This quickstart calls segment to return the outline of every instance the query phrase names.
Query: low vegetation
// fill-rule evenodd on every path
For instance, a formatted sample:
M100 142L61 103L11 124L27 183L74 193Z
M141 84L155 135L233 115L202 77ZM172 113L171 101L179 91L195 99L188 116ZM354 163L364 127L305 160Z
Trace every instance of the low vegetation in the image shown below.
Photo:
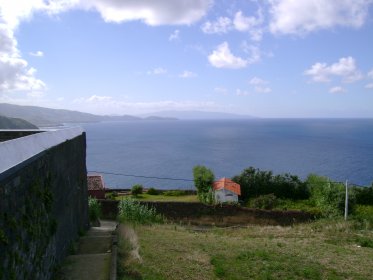
M137 196L143 193L144 187L142 185L138 184L134 185L131 189L131 193L133 196Z
M193 228L169 224L145 226L137 226L133 229L137 235L138 249L140 258L134 259L126 251L132 248L126 240L121 240L120 245L122 257L120 261L121 279L373 279L373 267L372 263L373 255L373 231L357 230L354 222L347 222L335 220L321 220L308 224L297 225L290 227L268 226L248 226L240 228Z
M121 201L120 212L121 222L136 221L135 226L124 225L136 236L136 245L125 236L120 237L120 260L119 269L121 279L371 279L373 275L373 202L370 196L373 192L372 187L364 189L353 187L349 189L349 197L350 213L348 221L343 220L345 189L342 183L331 182L328 178L315 175L311 175L304 181L293 175L275 175L255 169L246 169L242 174L234 178L242 187L241 203L246 206L265 209L309 211L322 219L310 223L294 225L290 227L246 225L229 228L201 227L191 227L172 224L159 224L164 218L147 218L147 210L136 210L136 214L131 210L124 209L141 208L139 203L133 200L129 202ZM208 195L212 188L213 173L210 169L197 167L194 173L199 200L209 204ZM168 191L161 194L141 194L135 199L154 200L155 197L165 199L185 198L191 196L178 191ZM150 217L158 217L155 209L150 209ZM132 256L135 247L136 259ZM135 219L126 217L126 215L136 217Z
M97 199L95 198L89 197L88 200L88 205L89 219L91 223L94 223L98 221L101 216L101 206Z
M164 217L156 212L155 208L140 204L139 202L133 199L129 198L125 198L120 201L118 207L118 218L120 222L125 223L145 224L160 223L164 222Z

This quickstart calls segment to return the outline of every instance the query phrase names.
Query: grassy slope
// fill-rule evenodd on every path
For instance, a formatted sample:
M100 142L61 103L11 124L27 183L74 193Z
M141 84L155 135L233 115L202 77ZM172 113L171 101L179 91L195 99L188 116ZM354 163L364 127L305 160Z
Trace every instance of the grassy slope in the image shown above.
M124 279L137 279L141 275L145 279L373 279L373 248L359 247L359 240L363 238L373 243L373 231L354 231L350 225L343 222L319 221L314 223L289 227L271 227L249 226L245 228L233 229L215 229L205 232L198 231L174 225L137 226L135 230L138 236L142 263L131 261L127 268L130 273ZM127 277L133 275L138 277Z

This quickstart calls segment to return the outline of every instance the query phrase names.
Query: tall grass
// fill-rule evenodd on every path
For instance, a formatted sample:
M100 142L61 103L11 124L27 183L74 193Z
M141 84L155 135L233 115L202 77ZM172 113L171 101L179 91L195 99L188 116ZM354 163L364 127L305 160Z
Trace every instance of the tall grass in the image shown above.
M141 204L137 201L131 198L125 198L120 201L118 207L118 218L120 222L129 222L137 224L142 224L163 223L164 221L164 217L156 212L156 210L154 207L150 207Z

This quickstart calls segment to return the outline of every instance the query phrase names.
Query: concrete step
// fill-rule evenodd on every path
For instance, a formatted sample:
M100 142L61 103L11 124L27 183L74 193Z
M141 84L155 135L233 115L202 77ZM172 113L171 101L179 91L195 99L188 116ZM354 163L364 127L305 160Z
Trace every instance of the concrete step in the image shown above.
M113 234L116 228L117 224L115 221L101 221L101 227L93 227L88 230L85 236L81 237L78 242L78 248L76 253L67 257L64 262L60 270L58 271L56 279L61 280L102 280L115 279L116 271L116 246L114 246L114 256L111 251L114 237Z
M78 249L76 253L76 255L83 254L92 254L107 253L111 252L112 241L112 237L111 235L109 236L85 236L80 238L79 241Z
M102 254L92 254L72 255L68 257L65 262L62 274L60 279L73 280L108 280L110 276L111 257L111 253L106 253Z

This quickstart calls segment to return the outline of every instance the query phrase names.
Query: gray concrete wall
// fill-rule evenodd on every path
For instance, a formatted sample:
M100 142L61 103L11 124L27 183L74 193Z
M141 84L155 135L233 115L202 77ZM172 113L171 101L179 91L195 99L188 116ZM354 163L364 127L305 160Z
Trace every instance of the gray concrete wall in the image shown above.
M85 133L76 131L40 133L11 141L0 143L0 163L3 162L0 178L0 279L51 279L55 268L69 252L73 241L89 226L88 215L86 167L86 144ZM10 151L14 148L14 155L25 145L29 145L30 156L18 163L19 158L12 159ZM35 146L39 143L44 143L44 150L36 149L31 143ZM1 157L1 153L9 155L6 159ZM57 140L62 135L70 135ZM32 154L32 150L38 151Z

